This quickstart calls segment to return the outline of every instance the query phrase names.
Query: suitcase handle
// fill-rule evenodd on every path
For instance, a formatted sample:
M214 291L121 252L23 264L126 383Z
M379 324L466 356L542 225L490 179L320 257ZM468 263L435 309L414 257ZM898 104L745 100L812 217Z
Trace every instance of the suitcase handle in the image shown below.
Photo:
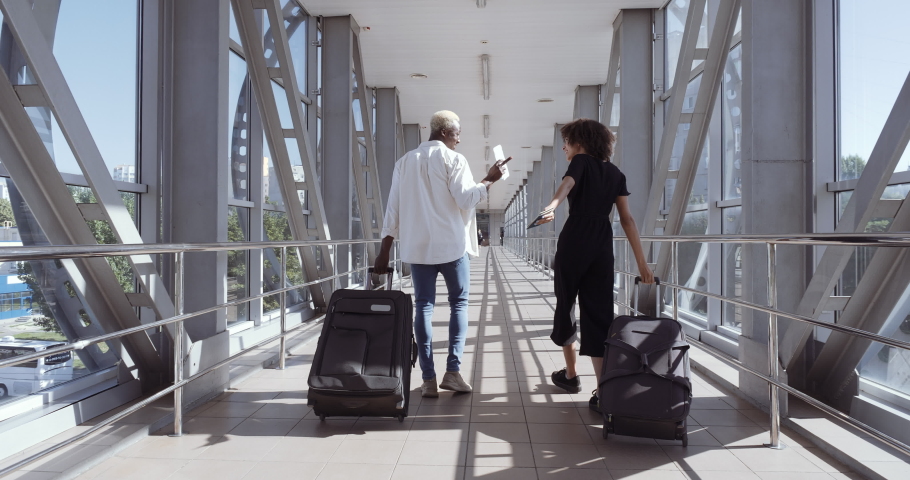
M395 270L394 265L390 264L388 267L388 274L387 272L388 279L387 284L390 291L392 289L393 281ZM374 273L374 268L369 266L368 271L369 275ZM369 282L364 282L367 283Z
M633 308L634 312L640 313L638 301L639 295L640 284L642 280L641 276L636 276L634 280L634 285L632 293L634 302ZM661 302L660 287L661 283L659 277L655 276L654 280L657 287L656 296L656 305L655 316L660 316L661 310Z

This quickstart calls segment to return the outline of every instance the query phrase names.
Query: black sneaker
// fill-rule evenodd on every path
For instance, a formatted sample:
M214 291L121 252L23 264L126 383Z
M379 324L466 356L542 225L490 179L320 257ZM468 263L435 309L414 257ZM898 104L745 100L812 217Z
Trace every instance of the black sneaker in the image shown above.
M599 414L602 414L599 403L599 399L597 395L597 390L592 391L592 396L589 402L589 408L593 411Z
M577 375L571 379L567 379L567 371L565 368L555 372L551 375L551 379L554 385L565 390L570 393L577 393L581 391L580 380Z

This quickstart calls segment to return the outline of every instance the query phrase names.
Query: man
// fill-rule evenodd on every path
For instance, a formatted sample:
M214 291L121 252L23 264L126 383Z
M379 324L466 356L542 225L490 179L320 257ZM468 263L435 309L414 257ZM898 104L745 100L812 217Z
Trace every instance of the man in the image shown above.
M378 275L387 272L390 252L394 238L399 238L402 261L409 263L416 300L415 333L423 382L421 390L423 397L438 397L432 345L432 316L435 303L437 274L441 273L446 283L450 307L449 344L445 375L438 388L461 392L471 392L472 388L459 374L468 323L469 271L469 257L478 257L475 205L487 199L490 185L501 178L503 166L512 157L494 165L480 184L475 183L466 158L453 150L460 141L460 119L452 111L439 111L432 116L430 139L406 154L396 162L383 226L381 250L373 268Z

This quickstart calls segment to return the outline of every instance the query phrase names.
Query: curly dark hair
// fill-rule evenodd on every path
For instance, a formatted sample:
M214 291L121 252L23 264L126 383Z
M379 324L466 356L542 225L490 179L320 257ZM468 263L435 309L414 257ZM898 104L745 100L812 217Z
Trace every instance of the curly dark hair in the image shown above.
M599 159L606 161L610 161L613 154L613 148L615 141L615 135L605 126L597 121L583 118L575 120L563 126L560 131L563 138L569 144L579 145L584 148L586 153Z

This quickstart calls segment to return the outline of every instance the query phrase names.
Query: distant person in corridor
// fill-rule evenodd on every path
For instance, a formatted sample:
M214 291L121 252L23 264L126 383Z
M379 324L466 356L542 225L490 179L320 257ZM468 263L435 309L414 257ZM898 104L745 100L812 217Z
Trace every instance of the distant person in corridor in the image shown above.
M423 381L421 391L423 397L437 397L438 393L433 357L431 322L436 298L436 277L441 272L446 283L450 307L449 344L445 375L438 387L459 392L471 392L472 388L459 373L468 324L469 272L469 257L479 256L479 230L476 224L475 205L487 199L489 186L501 178L503 165L512 158L496 163L480 183L475 183L466 158L453 150L460 141L460 118L451 111L440 111L433 115L429 140L403 156L395 165L390 193L384 218L381 249L373 268L378 275L388 271L389 254L394 238L400 238L401 260L410 264L416 302L416 312L414 326Z
M614 266L611 212L615 203L620 219L620 223L630 243L644 283L653 283L653 274L647 265L636 225L629 208L625 176L611 161L615 136L605 126L594 120L579 119L565 125L561 130L564 143L563 150L570 165L555 195L545 210L544 223L553 221L555 208L567 197L569 202L569 216L559 236L554 264L555 280L556 308L551 339L562 348L567 367L551 374L554 385L573 393L581 392L581 384L576 372L576 354L574 345L577 335L577 327L571 315L577 295L580 309L580 355L591 356L598 386L608 332L613 319L613 292ZM592 409L600 412L596 388L588 404Z

